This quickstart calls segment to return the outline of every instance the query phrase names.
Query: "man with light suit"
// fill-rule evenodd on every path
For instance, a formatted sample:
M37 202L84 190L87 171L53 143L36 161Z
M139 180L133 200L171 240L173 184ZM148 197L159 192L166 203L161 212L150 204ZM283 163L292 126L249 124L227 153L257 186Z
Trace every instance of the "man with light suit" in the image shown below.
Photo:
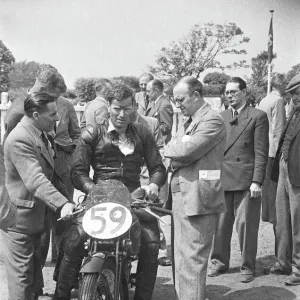
M170 167L173 172L170 185L171 193L166 206L168 208L172 206L174 225L172 236L174 237L173 247L174 251L174 270L176 299L184 300L191 299L204 300L208 259L219 214L225 211L224 193L220 181L221 169L226 140L226 132L224 122L221 116L210 107L203 99L203 85L193 76L188 76L181 79L174 88L174 101L184 115L188 119L178 131L176 136L165 148L165 157L171 159Z

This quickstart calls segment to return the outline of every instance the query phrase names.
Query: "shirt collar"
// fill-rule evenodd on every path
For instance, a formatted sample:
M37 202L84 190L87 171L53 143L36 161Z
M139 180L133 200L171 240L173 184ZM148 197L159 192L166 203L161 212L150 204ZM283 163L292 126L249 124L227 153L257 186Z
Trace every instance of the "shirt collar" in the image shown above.
M154 102L154 105L156 105L158 101L163 95L162 93Z
M108 123L109 123L108 126L107 132L109 133L113 131L117 131L116 130L113 124L109 118Z
M232 112L233 116L234 114L234 112L237 111L239 116L239 114L240 114L244 107L245 107L246 103L238 109L237 110L232 107L231 106Z

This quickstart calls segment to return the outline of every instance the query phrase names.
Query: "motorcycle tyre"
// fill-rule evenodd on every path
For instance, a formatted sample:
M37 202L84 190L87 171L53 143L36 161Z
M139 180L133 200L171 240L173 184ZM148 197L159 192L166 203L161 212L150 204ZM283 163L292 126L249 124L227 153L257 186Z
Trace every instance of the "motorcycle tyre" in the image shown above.
M92 300L101 299L100 296L96 299L97 287L101 294L101 291L107 293L108 288L108 296L104 299L110 300L114 300L112 291L114 291L114 285L109 283L105 274L109 274L109 276L113 276L113 281L115 278L115 262L110 259L105 261L101 267L100 273L88 273L82 274L81 280L78 293L78 300ZM125 286L121 275L121 281L119 284L119 300L126 300L129 298L124 295L128 295L127 289L126 291L127 285Z

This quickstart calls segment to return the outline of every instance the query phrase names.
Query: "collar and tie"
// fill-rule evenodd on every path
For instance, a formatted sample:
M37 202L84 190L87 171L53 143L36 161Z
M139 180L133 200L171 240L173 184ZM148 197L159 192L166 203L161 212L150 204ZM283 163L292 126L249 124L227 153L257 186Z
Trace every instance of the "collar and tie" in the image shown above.
M233 118L229 121L230 125L234 125L237 121L238 117L239 114L237 110L234 110L233 114Z
M186 131L189 126L192 122L192 117L187 118L189 119L184 123L184 131Z
M43 131L41 134L41 138L47 149L48 149L49 141L47 137L45 135Z

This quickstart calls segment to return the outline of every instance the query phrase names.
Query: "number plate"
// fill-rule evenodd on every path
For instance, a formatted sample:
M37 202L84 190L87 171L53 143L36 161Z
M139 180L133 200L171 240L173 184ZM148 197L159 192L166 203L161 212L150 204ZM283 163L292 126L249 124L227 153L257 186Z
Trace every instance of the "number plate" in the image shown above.
M125 207L117 203L101 203L90 208L85 214L83 218L83 228L87 234L95 238L100 239L112 239L117 237L125 233L130 227L132 223L132 216L130 211Z

